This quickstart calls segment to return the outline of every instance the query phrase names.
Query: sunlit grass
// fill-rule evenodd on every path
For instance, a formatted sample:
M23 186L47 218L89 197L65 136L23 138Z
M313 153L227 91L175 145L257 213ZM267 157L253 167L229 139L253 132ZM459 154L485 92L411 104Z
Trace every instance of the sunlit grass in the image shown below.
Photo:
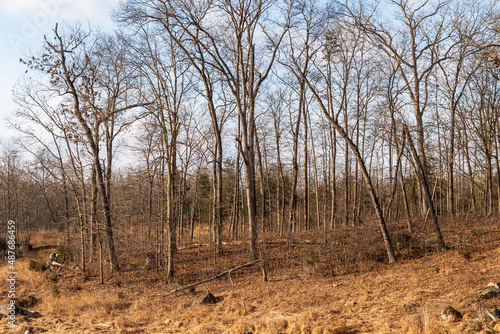
M251 267L233 273L230 281L227 276L196 287L193 291L187 290L164 297L165 293L184 284L211 277L214 273L248 261L243 242L228 243L224 245L229 255L213 263L213 249L206 246L181 249L178 256L177 281L170 285L164 283L162 271L145 270L140 259L131 256L140 246L140 242L121 245L120 261L129 265L122 273L112 275L105 263L105 285L99 285L98 264L95 258L89 265L90 271L84 275L68 263L59 276L48 271L42 272L28 269L30 260L44 261L50 250L29 253L27 258L16 260L17 298L22 299L33 295L39 302L29 310L41 312L43 318L28 321L19 319L21 328L31 328L50 333L85 333L141 331L147 333L299 333L319 334L330 333L386 333L431 334L472 332L482 330L480 324L467 321L476 317L476 312L471 306L471 295L490 281L498 280L499 265L496 260L500 252L499 241L489 234L475 235L458 226L450 227L448 241L454 250L426 253L391 265L350 254L351 272L341 275L332 275L330 268L346 268L328 263L339 258L329 254L329 247L310 243L316 239L321 240L321 232L306 232L299 240L308 241L301 245L298 241L295 251L279 246L280 238L274 237L271 242L276 246L267 248L269 282L263 284L259 267ZM444 305L452 305L464 314L464 321L459 323L444 323L438 317ZM214 305L190 305L198 293L209 289L220 301ZM4 262L0 267L0 290L7 291L7 266ZM463 257L462 244L470 245L479 236L483 244L476 243L469 257ZM355 234L356 242L370 242L374 236ZM306 265L313 251L316 270L309 271ZM4 318L0 323L0 332L10 333ZM48 233L41 231L33 237L40 242ZM489 224L482 224L480 228L488 230Z

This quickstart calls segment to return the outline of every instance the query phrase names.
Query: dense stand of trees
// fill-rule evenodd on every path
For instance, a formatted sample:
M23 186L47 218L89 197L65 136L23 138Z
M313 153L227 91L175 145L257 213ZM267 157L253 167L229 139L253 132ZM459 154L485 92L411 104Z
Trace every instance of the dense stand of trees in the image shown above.
M405 220L410 234L415 219L431 219L438 247L447 247L439 229L442 218L464 215L492 215L500 212L500 87L496 51L498 35L498 3L481 1L383 1L374 7L367 2L257 1L127 0L113 14L121 29L109 35L81 24L57 26L45 36L44 50L22 60L29 70L14 90L19 108L10 123L22 133L17 149L4 151L0 161L0 213L4 228L8 219L17 220L28 235L32 228L58 226L68 242L74 242L84 271L87 262L102 259L104 242L112 271L120 271L119 253L123 250L114 239L131 237L125 232L134 227L144 253L155 254L164 269L167 282L174 276L177 249L198 241L200 228L206 229L214 246L214 261L224 254L223 239L247 239L250 258L259 258L259 240L266 234L282 234L290 245L297 230L322 229L327 243L328 232L340 225L379 224L389 262L396 261L387 223Z

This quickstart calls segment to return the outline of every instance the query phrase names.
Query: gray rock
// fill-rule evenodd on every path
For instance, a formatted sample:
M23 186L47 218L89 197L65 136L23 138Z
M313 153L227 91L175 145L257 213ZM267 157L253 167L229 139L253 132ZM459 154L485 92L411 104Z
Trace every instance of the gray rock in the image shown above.
M216 297L208 291L204 291L204 292L198 295L193 302L192 305L209 304L214 304L218 301Z
M496 306L491 306L487 308L485 314L486 315L494 321L496 321L500 320L500 312Z
M7 316L14 314L20 314L20 310L21 310L17 305L9 303L3 303L5 304L0 304L0 314Z
M35 311L33 312L26 310L21 310L21 312L20 314L26 317L31 318L38 318L42 316L40 313Z
M461 320L463 316L462 315L461 313L451 306L447 306L442 310L441 315L441 319L445 321L452 322L457 322Z
M487 320L492 320L495 322L500 320L500 312L496 306L492 305L493 306L485 307L480 307L478 311L478 317L472 321L482 322L480 321L486 321L486 324L488 324Z
M500 282L489 282L488 287L494 287L498 289L500 289Z
M13 315L21 315L30 318L36 318L41 317L41 314L37 312L33 312L19 308L17 305L9 303L3 303L5 304L0 304L0 315L6 316Z
M497 297L499 294L499 290L497 287L493 286L488 286L488 287L481 289L477 294L480 298L481 299L491 299Z

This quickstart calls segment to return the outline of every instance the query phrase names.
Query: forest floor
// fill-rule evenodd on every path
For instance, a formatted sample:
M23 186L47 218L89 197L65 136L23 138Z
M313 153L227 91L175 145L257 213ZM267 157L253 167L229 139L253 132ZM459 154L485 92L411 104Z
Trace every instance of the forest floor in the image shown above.
M488 328L484 323L473 321L481 304L500 305L500 297L477 303L476 292L491 282L500 282L500 227L496 218L475 218L443 223L442 228L449 250L438 252L429 240L430 225L421 223L411 240L398 243L398 262L386 264L382 245L376 234L376 226L369 229L339 228L326 233L321 230L301 232L293 236L293 246L287 249L284 239L274 236L261 241L261 251L266 265L268 281L263 283L260 265L252 265L203 284L166 296L168 292L184 285L197 282L249 261L245 242L224 243L224 255L214 263L213 246L201 245L179 248L175 283L165 284L161 270L145 270L143 258L130 256L141 244L126 236L118 236L118 250L122 271L116 275L106 272L104 285L99 285L98 264L92 263L86 275L68 262L59 276L29 269L30 260L46 261L51 250L25 253L25 257L16 260L16 301L37 300L28 310L40 312L41 318L27 319L21 315L16 317L17 328L10 328L7 318L0 320L0 333L149 333L336 333L478 333ZM463 312L463 321L450 323L440 320L440 312L447 304ZM7 264L3 263L0 269L1 302L8 302ZM219 300L214 304L191 305L196 296L207 289ZM46 230L32 239L35 247L56 242ZM391 230L405 230L403 225L390 226ZM492 323L492 328L500 331L500 324Z

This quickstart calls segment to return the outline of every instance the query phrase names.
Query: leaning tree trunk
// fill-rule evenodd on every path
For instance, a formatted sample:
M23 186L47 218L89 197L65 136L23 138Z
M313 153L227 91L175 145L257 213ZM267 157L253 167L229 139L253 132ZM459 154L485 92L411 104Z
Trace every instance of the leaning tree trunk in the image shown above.
M304 80L314 95L324 115L346 143L351 150L353 152L358 163L373 205L375 210L388 256L389 263L392 263L396 261L393 248L391 242L382 211L381 207L370 177L365 165L364 159L355 143L350 139L348 135L339 123L331 116L323 103L322 98L314 88L310 82L303 73Z
M403 125L403 132L407 140L413 155L421 181L420 182L423 188L423 193L425 202L429 211L429 213L433 222L434 229L437 238L439 249L443 249L446 248L440 229L437 216L435 212L433 203L432 202L432 197L429 190L428 185L427 178L424 167L413 144L407 125Z

